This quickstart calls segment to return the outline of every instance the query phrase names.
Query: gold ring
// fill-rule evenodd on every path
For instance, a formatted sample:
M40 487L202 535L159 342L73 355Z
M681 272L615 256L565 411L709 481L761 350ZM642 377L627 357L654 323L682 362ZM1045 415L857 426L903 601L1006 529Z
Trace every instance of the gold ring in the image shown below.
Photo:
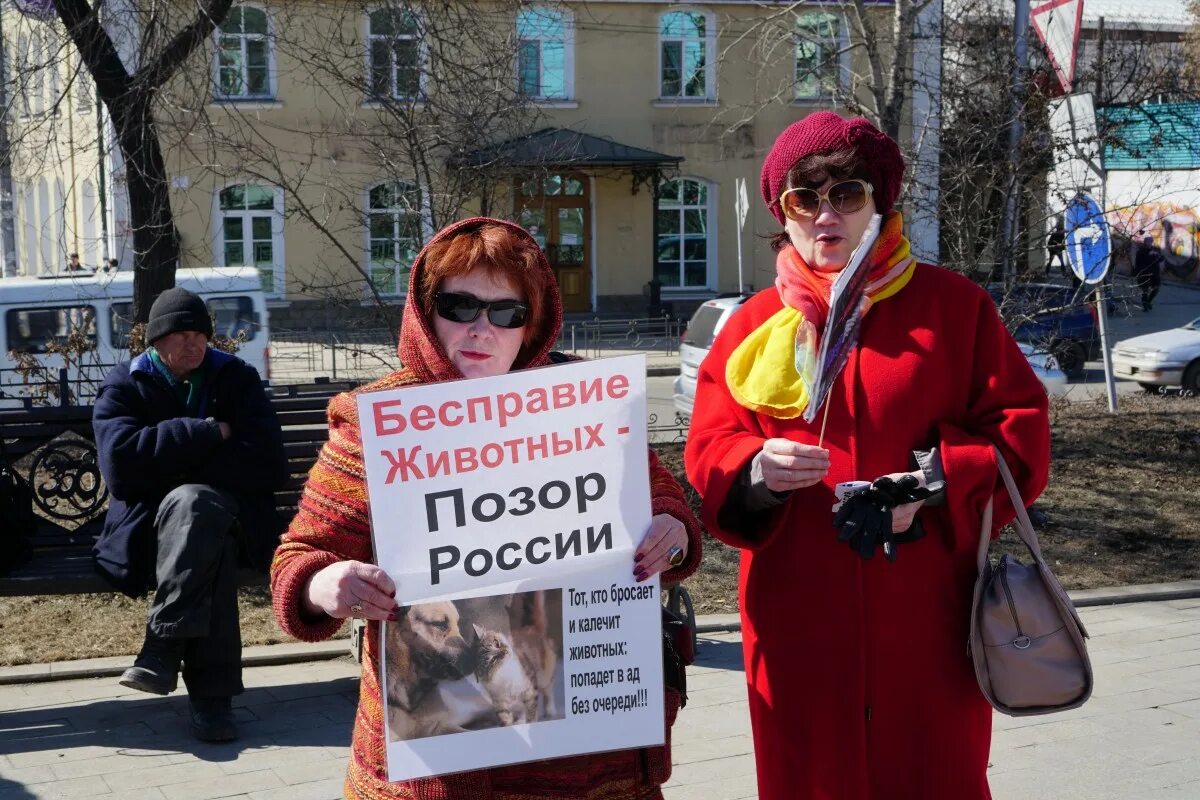
M362 604L351 604L350 609L354 616L361 616L364 610Z
M668 562L670 566L675 567L680 565L684 560L685 555L683 549L678 546L673 546L668 552Z

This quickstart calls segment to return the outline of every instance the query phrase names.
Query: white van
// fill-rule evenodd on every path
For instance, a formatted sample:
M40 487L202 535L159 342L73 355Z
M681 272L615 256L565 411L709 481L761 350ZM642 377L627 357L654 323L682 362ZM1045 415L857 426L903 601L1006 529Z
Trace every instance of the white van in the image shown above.
M133 274L130 270L107 273L75 272L40 278L0 279L0 408L20 407L29 398L46 396L35 384L61 380L61 368L67 367L66 380L70 399L79 404L89 404L110 367L128 358L128 338L132 318ZM257 369L264 380L269 380L269 326L260 273L252 267L182 270L176 272L176 285L201 295L214 318L215 334L231 337L246 334L236 355ZM49 342L64 340L73 333L85 336L91 349L80 363L69 363L65 356L46 352ZM36 362L39 369L31 376L21 374L22 357L28 363ZM56 390L35 403L60 403L60 393Z

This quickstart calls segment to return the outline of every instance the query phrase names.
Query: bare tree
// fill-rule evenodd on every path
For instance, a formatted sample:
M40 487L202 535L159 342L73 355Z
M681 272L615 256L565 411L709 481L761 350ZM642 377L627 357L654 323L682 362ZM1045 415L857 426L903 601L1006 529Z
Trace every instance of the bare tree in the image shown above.
M115 142L125 166L135 267L134 320L145 321L153 298L172 285L179 258L179 245L172 213L167 176L156 118L156 94L207 39L228 12L233 0L201 0L190 18L181 16L176 6L170 3L108 5L101 0L54 0L54 7L95 86L115 129ZM125 41L114 41L114 32Z
M214 100L212 88L195 95L191 85L170 86L167 140L185 164L202 166L217 184L238 179L259 181L282 190L290 235L321 243L306 256L316 262L299 287L302 294L358 305L366 297L383 309L403 287L400 275L429 235L476 205L485 214L497 204L497 189L512 180L512 166L488 147L533 131L540 112L517 78L521 44L515 22L523 4L517 0L427 3L392 0L382 3L352 0L348 2L272 8L274 58L292 64L288 87L312 104L299 124L228 104L216 112L202 113ZM187 71L203 73L202 53L197 52ZM400 229L389 234L371 227L390 224L394 216Z

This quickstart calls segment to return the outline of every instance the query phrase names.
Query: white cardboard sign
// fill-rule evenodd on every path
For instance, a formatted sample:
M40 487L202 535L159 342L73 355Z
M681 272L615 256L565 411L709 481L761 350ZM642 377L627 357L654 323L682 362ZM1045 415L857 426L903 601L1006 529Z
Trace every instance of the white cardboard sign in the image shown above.
M660 604L658 577L638 584L632 576L634 550L650 523L644 356L627 356L510 373L499 377L423 385L360 395L358 402L376 562L395 580L402 619L381 629L380 683L384 693L388 775L394 781L583 753L657 745L664 741Z

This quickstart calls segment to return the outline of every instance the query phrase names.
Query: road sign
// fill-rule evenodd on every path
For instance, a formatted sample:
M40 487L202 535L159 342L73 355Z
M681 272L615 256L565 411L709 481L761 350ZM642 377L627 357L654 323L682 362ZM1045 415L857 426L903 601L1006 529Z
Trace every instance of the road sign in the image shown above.
M743 178L736 178L736 187L737 195L735 199L735 210L737 218L739 230L743 229L747 215L749 206L749 201L746 180Z
M1082 281L1089 284L1096 284L1103 280L1109 268L1111 260L1111 240L1108 223L1099 205L1090 195L1079 193L1067 205L1064 215L1067 257L1074 273Z
M1049 59L1064 92L1070 94L1074 78L1076 57L1082 17L1084 0L1049 0L1030 10L1030 22L1046 49Z
M1099 192L1103 197L1104 173L1101 164L1100 141L1091 93L1079 93L1055 100L1051 103L1050 130L1054 151L1054 164L1050 179L1050 204L1053 211L1060 211L1070 199L1080 192Z
M742 235L749 208L749 200L745 178L737 178L735 182L736 194L734 208L738 226L737 245L738 273L738 285L737 289L739 293L747 290L743 278Z

